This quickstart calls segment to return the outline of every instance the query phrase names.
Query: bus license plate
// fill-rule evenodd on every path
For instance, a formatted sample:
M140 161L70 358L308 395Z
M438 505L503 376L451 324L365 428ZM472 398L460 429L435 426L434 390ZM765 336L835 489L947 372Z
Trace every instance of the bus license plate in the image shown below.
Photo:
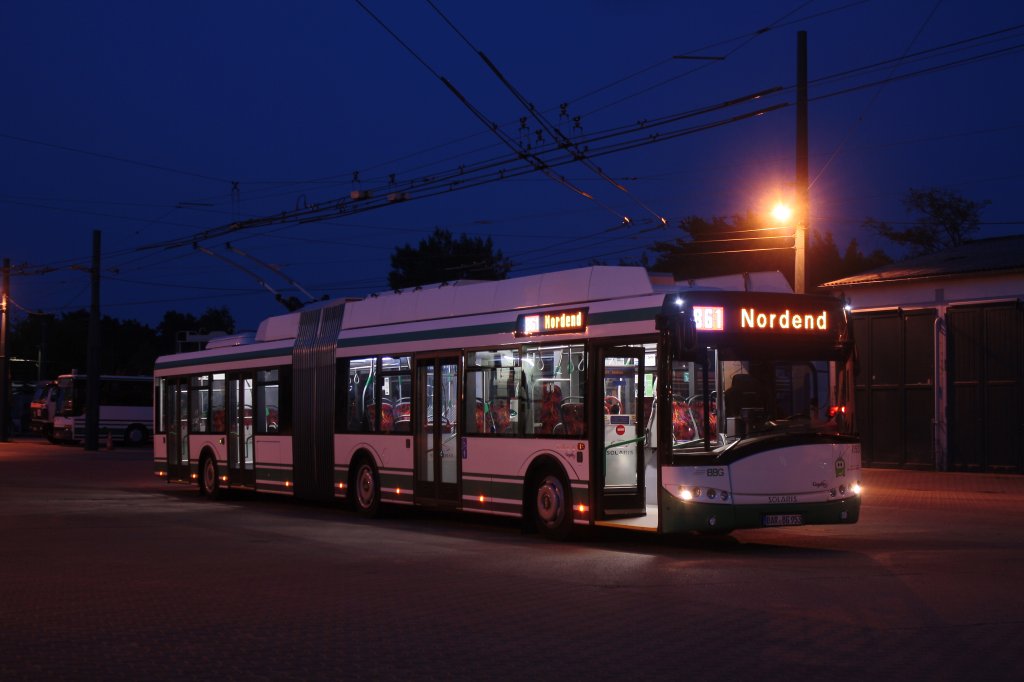
M766 514L763 519L763 524L766 527L781 526L792 526L803 525L802 514Z

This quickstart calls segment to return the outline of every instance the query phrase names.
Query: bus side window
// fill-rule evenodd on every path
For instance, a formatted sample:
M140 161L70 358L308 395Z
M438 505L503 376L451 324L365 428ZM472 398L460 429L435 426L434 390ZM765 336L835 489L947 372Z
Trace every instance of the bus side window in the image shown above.
M349 432L356 433L373 431L376 423L376 415L375 411L376 397L374 381L375 358L354 358L349 360L348 381L348 410L347 419Z
M256 416L256 434L265 434L290 433L290 367L285 367L269 370L262 370L257 373L256 390L257 411Z

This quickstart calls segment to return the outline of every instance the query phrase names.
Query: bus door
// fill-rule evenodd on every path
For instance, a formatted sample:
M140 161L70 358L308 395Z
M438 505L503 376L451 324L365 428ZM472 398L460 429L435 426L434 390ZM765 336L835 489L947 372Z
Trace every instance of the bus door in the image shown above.
M167 378L162 381L163 399L163 418L166 431L166 450L168 479L186 481L190 480L188 440L189 413L188 408L188 381L184 378Z
M415 448L415 499L417 503L441 506L456 506L459 500L460 434L458 421L459 377L459 359L455 357L416 358L415 408L413 416Z
M228 373L227 378L227 424L228 468L229 484L233 486L255 486L254 459L254 386L255 372L242 373Z
M645 502L645 482L644 441L645 437L643 376L644 372L644 351L642 347L618 347L601 349L595 406L594 454L596 461L600 513L602 517L645 514Z

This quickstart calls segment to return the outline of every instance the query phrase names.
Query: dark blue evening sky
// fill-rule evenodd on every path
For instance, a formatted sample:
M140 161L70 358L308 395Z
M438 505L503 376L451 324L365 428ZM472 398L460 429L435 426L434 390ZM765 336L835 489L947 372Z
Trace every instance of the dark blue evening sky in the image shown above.
M437 227L491 237L515 263L513 274L527 274L639 256L653 241L672 235L655 220L763 211L775 196L793 191L796 34L807 30L809 44L811 228L831 230L842 248L854 237L865 247L882 246L860 225L866 217L907 220L899 199L908 187L944 187L992 204L985 210L983 237L1022 232L1024 3L954 0L838 0L759 2L434 2L453 27L425 1L362 0L398 40L355 1L233 2L42 1L5 4L0 13L0 70L6 95L0 113L2 255L15 264L11 298L22 308L56 313L89 306L88 267L92 230L103 231L103 314L155 324L167 309L200 313L209 306L228 306L244 329L283 309L245 272L190 246L194 235L212 230L200 245L257 273L286 295L296 293L282 278L225 248L226 241L264 262L273 263L315 295L349 296L384 290L394 246L417 242ZM525 109L472 49L486 53L513 86L567 136L597 156L592 162L629 191L624 193L582 163L568 163L533 118L520 130ZM513 146L527 138L564 182L533 172L437 77L445 77L484 119L497 123ZM409 200L362 211L349 197L352 190L408 194ZM283 214L288 219L230 232L218 230L234 222ZM778 87L773 94L700 113L703 109ZM300 224L293 217L323 217L344 198L339 217ZM672 59L675 54L725 58L712 60ZM656 127L652 122L687 113L694 114Z

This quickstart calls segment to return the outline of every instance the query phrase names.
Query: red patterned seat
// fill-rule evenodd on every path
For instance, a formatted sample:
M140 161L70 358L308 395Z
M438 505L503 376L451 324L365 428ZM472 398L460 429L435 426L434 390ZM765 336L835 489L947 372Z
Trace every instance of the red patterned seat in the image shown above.
M548 434L553 433L555 427L561 419L560 407L562 399L562 393L560 388L556 385L552 383L545 383L543 387L542 397L539 416L540 426L538 433Z
M506 399L497 399L491 402L491 409L490 413L495 433L509 433L511 424L511 412L509 404Z
M696 434L691 413L686 403L675 399L672 404L673 410L672 414L673 434L674 440L679 441L693 440Z

